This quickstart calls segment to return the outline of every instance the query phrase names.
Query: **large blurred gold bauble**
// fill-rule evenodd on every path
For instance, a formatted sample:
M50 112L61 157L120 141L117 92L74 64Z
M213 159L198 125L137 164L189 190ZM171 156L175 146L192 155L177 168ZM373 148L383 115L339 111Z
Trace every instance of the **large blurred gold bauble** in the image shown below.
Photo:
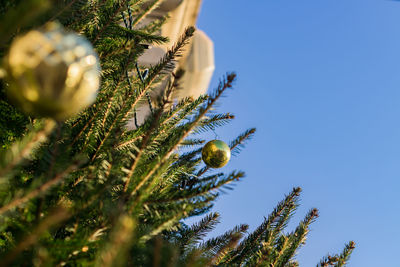
M31 31L20 37L16 37L10 47L9 52L5 59L6 78L8 83L7 94L12 102L18 106L26 113L33 116L50 117L60 121L76 114L86 107L93 103L96 97L100 82L100 69L99 60L90 42L78 34L65 31L60 24L53 22L46 24L43 28Z
M220 140L214 140L210 141L203 147L202 152L202 158L206 165L213 168L220 168L224 166L229 162L231 155L230 147L224 142Z

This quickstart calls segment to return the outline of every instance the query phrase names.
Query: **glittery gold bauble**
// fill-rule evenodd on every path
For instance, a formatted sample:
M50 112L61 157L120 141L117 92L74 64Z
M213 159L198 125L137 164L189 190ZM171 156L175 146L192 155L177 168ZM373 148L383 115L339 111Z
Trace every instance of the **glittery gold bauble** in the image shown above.
M220 140L213 140L211 141L210 141L203 147L202 152L202 158L206 165L213 168L220 168L226 165L229 161L231 156L231 152L229 146L224 142Z
M5 59L6 76L8 83L7 93L10 99L26 113L33 116L50 117L60 121L76 114L86 107L93 103L96 97L100 81L100 67L97 55L89 41L76 33L66 32L57 22L47 23L42 29L33 30L22 36L15 38Z

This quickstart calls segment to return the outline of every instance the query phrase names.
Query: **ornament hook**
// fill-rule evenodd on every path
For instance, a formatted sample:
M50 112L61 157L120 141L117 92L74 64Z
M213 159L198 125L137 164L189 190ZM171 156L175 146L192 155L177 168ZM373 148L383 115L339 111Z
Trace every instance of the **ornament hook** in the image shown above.
M136 68L137 74L142 83L142 84L145 88L145 80L147 77L149 73L149 71L150 70L146 69L142 72L140 70L138 66L137 62L135 62L135 66ZM147 91L145 94L148 102L151 113L154 114L154 112L151 99L149 94Z
M212 128L212 130L214 134L214 139L217 140L218 140L219 137L214 128Z

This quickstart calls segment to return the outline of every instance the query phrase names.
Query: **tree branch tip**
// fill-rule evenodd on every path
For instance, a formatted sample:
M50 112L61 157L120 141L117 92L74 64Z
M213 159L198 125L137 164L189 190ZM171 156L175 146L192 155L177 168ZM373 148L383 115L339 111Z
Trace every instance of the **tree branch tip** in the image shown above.
M185 31L185 35L190 36L192 36L196 30L194 26L191 26L187 27Z
M294 192L296 196L299 196L302 191L302 188L300 187L294 187L293 190L293 194Z
M310 213L311 217L315 218L319 217L319 210L316 208L312 208L314 209L311 209Z

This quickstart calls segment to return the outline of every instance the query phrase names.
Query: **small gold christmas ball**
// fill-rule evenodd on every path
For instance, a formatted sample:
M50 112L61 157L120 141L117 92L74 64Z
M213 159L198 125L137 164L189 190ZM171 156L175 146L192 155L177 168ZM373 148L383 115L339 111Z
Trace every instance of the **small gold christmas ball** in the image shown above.
M8 84L6 91L11 101L29 115L44 117L50 117L60 121L64 120L78 113L83 109L93 103L96 97L100 82L100 70L99 59L90 42L78 34L65 31L60 24L53 22L47 24L41 29L31 31L20 37L15 38L10 47L8 54L5 58L6 77Z
M213 168L220 168L224 166L229 162L231 155L230 147L224 142L220 140L214 140L210 141L203 147L202 152L202 158L206 165Z

